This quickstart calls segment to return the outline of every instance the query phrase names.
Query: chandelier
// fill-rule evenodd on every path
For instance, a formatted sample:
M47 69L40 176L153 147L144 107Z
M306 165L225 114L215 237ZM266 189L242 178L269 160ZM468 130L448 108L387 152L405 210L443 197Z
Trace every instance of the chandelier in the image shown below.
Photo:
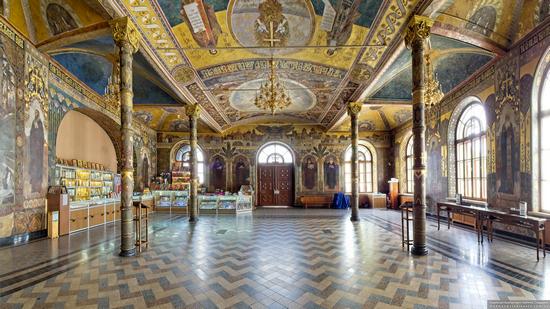
M267 81L262 84L254 100L254 105L259 108L265 110L270 110L273 116L277 110L281 110L291 105L292 101L286 90L281 82L276 75L275 71L275 67L273 57L270 60L270 74Z
M434 73L433 68L431 62L429 52L425 56L426 61L425 80L425 94L424 92L425 105L429 108L434 106L441 101L444 96L444 94L441 89L441 85L437 79L437 75Z

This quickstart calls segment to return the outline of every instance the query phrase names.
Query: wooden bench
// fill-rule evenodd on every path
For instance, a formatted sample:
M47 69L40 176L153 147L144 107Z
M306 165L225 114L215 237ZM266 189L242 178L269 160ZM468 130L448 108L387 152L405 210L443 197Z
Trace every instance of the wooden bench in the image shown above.
M331 195L309 195L305 196L301 196L300 199L301 204L307 209L310 206L318 206L330 208L331 204L332 204L333 196Z

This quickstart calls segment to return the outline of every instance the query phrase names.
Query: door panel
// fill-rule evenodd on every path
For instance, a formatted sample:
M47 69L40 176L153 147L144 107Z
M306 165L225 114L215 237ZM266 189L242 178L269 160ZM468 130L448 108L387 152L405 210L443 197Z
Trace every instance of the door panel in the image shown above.
M275 184L274 173L274 166L264 165L266 166L259 166L259 179L258 204L261 206L274 205L274 188Z
M277 194L275 195L276 199L276 205L287 206L291 206L293 203L293 192L292 165L288 165L284 166L275 166L275 175L276 179L275 182L277 187L276 190Z
M279 164L277 165L258 165L258 172L259 178L258 205L261 206L289 206L293 205L294 196L293 177L293 167L291 164L283 165Z

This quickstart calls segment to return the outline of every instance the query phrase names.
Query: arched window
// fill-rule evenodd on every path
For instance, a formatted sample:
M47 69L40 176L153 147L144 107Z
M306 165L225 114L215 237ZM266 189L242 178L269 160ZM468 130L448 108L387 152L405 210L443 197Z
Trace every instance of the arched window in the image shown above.
M281 143L270 143L262 148L258 156L258 163L272 163L285 164L293 162L293 157L290 149L285 145Z
M406 192L408 193L412 193L414 192L413 161L413 137L411 136L407 142L406 151L405 162L406 160Z
M455 144L456 144L456 158L457 192L467 198L478 199L486 199L486 121L484 107L479 103L475 103L468 106L463 112L457 124Z
M189 169L190 156L191 152L190 145L185 144L176 153L175 160L182 163L182 167L185 169ZM202 150L199 148L197 148L197 166L199 183L202 184L204 183L204 156Z
M533 138L533 157L533 190L533 199L534 207L546 212L550 212L550 198L548 194L550 190L550 162L548 158L550 157L550 135L547 134L550 130L550 65L547 60L544 60L540 67L544 70L537 77L542 87L533 91L540 92L538 100L534 100L534 105ZM550 59L550 48L543 59Z
M358 166L359 188L359 193L373 192L373 164L372 155L369 149L362 145L358 145ZM344 175L345 185L345 191L348 193L352 191L351 166L351 160L352 150L350 146L346 151L344 159L345 159Z

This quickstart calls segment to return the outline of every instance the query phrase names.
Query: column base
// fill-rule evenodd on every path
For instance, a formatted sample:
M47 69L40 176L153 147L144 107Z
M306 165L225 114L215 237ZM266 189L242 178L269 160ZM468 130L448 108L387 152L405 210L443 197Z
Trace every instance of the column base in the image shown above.
M119 256L124 257L131 257L136 255L136 249L134 248L127 250L121 250L121 253L120 251Z
M196 217L189 217L189 222L191 223L195 223L199 221L200 220Z
M428 255L428 251L426 247L427 246L416 246L414 244L411 250L411 253L416 256L423 256Z
M355 222L361 221L360 220L360 219L358 215L353 215L350 217L350 221Z

